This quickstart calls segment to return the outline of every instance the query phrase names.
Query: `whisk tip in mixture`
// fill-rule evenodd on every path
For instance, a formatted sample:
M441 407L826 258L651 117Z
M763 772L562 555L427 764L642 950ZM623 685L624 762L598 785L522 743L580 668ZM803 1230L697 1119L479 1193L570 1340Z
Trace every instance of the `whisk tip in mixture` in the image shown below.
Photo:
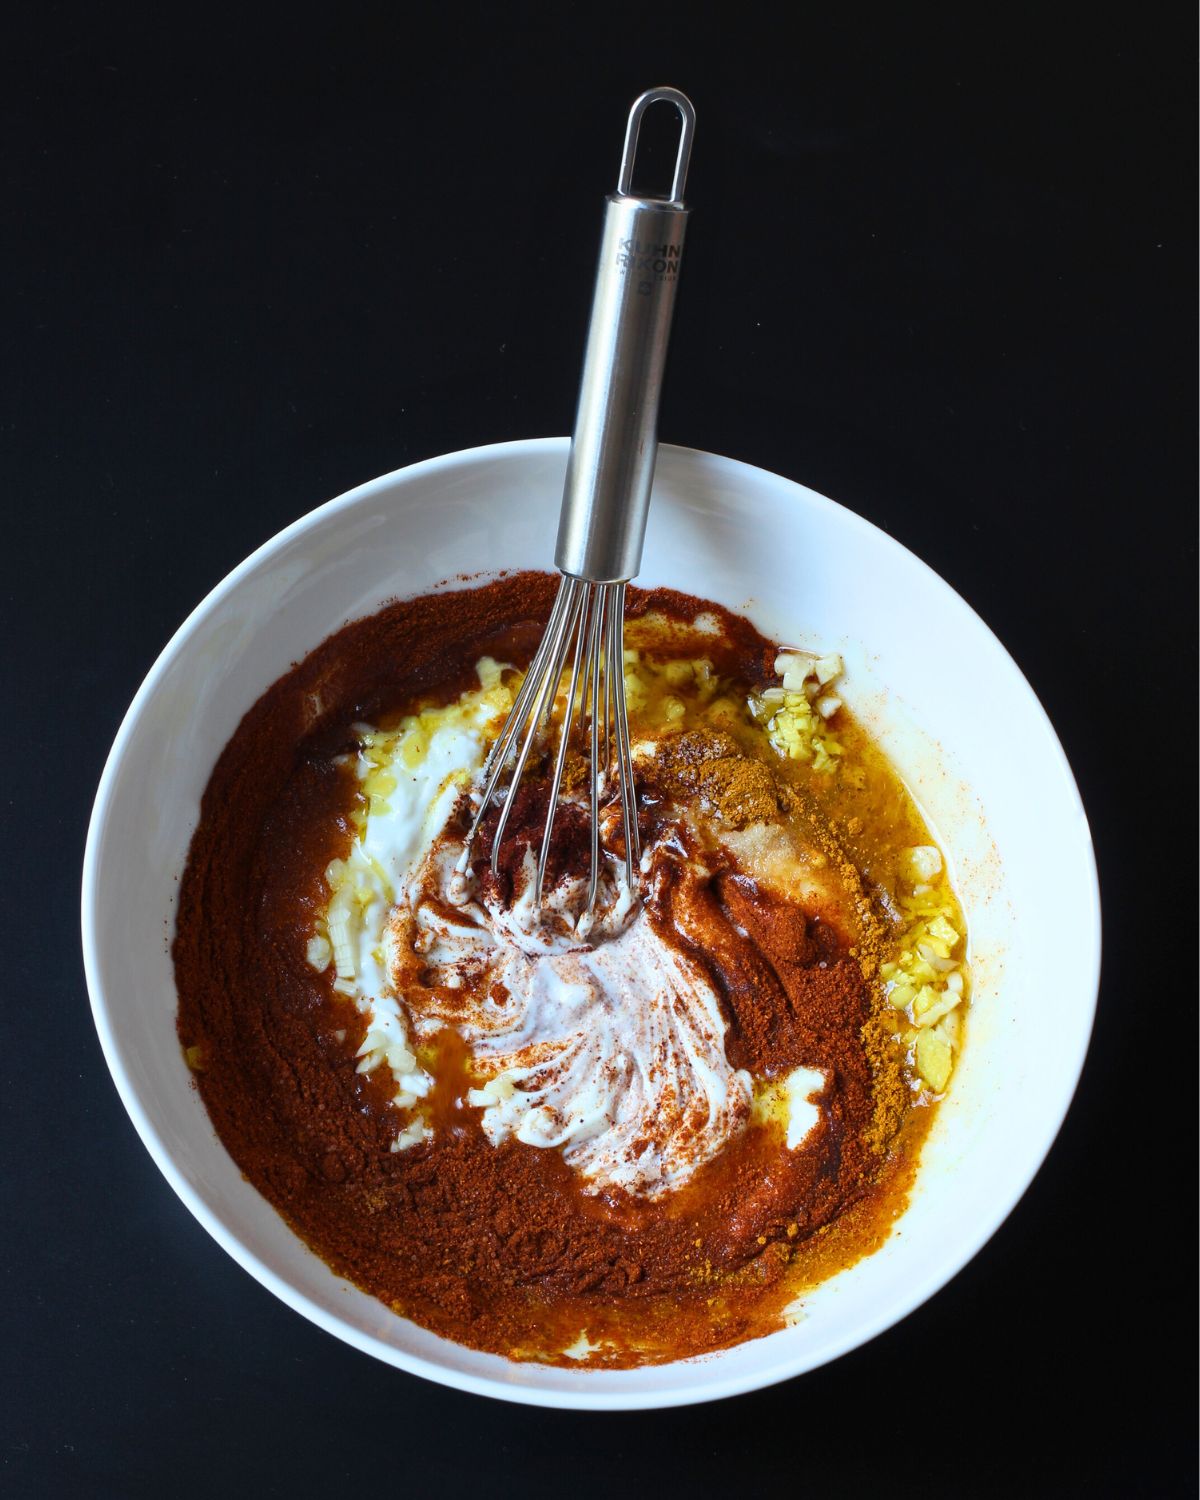
M533 879L533 906L541 906L567 761L573 741L579 742L587 769L586 799L590 825L590 855L584 919L594 914L601 885L602 854L608 854L602 836L602 808L615 789L622 836L625 884L635 890L641 864L633 767L624 684L624 632L625 582L595 583L564 575L545 632L501 732L484 767L481 795L457 868L465 876L475 841L491 806L499 802L499 812L491 841L490 864L493 876L499 879L501 850L514 810L517 793L534 756L540 765L553 748L548 780L548 799ZM557 744L553 743L556 716L559 721ZM565 699L557 716L555 710L565 689Z

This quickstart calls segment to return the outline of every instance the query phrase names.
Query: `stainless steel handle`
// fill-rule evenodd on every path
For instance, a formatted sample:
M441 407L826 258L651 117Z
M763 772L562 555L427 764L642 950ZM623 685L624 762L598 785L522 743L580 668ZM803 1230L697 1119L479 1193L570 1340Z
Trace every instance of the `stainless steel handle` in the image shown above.
M688 212L682 201L695 123L692 103L677 90L659 87L640 96L631 107L616 194L608 197L573 437L563 497L555 560L561 572L597 583L628 580L639 570L656 457L658 406ZM672 103L680 113L681 127L670 197L635 196L630 190L641 119L647 106L660 100Z

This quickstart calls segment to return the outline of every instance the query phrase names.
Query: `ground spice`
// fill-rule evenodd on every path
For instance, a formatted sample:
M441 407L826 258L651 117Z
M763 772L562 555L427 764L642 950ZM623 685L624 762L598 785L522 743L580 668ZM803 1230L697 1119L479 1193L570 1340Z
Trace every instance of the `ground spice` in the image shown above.
M657 787L680 805L700 804L729 826L739 829L752 823L773 821L788 810L791 800L786 785L776 778L767 764L749 754L727 732L693 729L661 739L657 745L651 774Z
M321 871L349 848L353 781L337 762L360 719L386 724L422 701L447 701L473 682L473 662L484 653L519 664L529 659L551 605L554 578L520 573L489 584L397 604L343 629L268 691L244 718L210 779L181 888L174 948L181 1043L205 1062L195 1080L220 1136L244 1173L332 1267L409 1317L457 1341L519 1357L554 1359L586 1328L596 1363L627 1365L715 1350L776 1327L795 1288L875 1247L903 1199L904 1176L881 1156L903 1115L869 970L879 924L852 864L858 929L850 946L834 928L757 889L731 862L701 874L701 860L685 861L646 915L707 967L726 1010L730 1062L763 1073L811 1063L829 1072L822 1123L799 1151L787 1152L777 1127L749 1128L671 1197L651 1204L620 1193L588 1195L558 1153L511 1141L493 1148L464 1100L467 1050L452 1030L439 1037L434 1142L394 1154L385 1080L355 1071L363 1020L304 960L305 941L326 894ZM632 592L632 613L654 609L686 624L702 609L720 620L724 635L703 637L722 674L756 686L768 679L773 649L746 621L686 595ZM670 775L705 779L715 809L733 823L800 795L794 788L767 787L748 763L713 771L733 754L701 754L676 756ZM522 787L531 827L538 786ZM578 831L564 818L562 855Z
M903 1052L887 1017L877 1008L863 1026L861 1035L865 1052L872 1075L874 1108L871 1120L864 1132L863 1139L868 1149L877 1154L888 1150L899 1135L908 1112L913 1104L913 1092L905 1072Z

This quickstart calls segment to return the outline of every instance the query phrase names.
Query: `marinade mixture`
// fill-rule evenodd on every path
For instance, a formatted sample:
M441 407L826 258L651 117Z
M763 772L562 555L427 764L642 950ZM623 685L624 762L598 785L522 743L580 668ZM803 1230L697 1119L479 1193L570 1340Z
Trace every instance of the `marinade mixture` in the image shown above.
M180 1038L216 1131L243 1173L329 1266L403 1315L457 1342L520 1359L625 1367L712 1351L784 1326L805 1290L879 1246L903 1209L923 1136L963 1040L966 929L939 852L902 785L839 699L840 660L781 648L719 605L667 591L629 590L625 669L643 855L636 889L624 885L619 818L602 810L608 858L595 922L577 922L591 836L581 744L570 751L540 912L531 908L530 873L544 824L550 751L532 757L492 876L493 810L461 868L481 768L543 630L558 579L524 573L394 604L339 631L266 692L244 718L210 779L181 886L174 948Z

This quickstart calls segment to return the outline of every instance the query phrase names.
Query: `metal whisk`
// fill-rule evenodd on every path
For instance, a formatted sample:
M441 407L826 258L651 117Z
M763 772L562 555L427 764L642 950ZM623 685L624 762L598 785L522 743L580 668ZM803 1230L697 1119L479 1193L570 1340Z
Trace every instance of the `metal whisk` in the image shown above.
M482 796L458 867L465 870L473 841L515 755L492 844L491 867L498 874L499 852L519 784L535 742L548 731L565 664L570 655L571 675L554 762L534 889L534 906L540 906L563 774L576 721L587 742L591 825L590 874L586 912L594 911L600 880L600 803L615 777L618 783L628 886L634 887L640 860L635 791L624 682L623 635L626 584L639 570L656 457L658 406L688 211L682 201L695 124L692 103L675 88L655 88L639 96L630 109L616 194L608 196L577 410L562 503L555 561L563 576L547 628L485 769ZM642 117L649 106L661 100L675 106L682 122L669 197L634 195L632 178Z

